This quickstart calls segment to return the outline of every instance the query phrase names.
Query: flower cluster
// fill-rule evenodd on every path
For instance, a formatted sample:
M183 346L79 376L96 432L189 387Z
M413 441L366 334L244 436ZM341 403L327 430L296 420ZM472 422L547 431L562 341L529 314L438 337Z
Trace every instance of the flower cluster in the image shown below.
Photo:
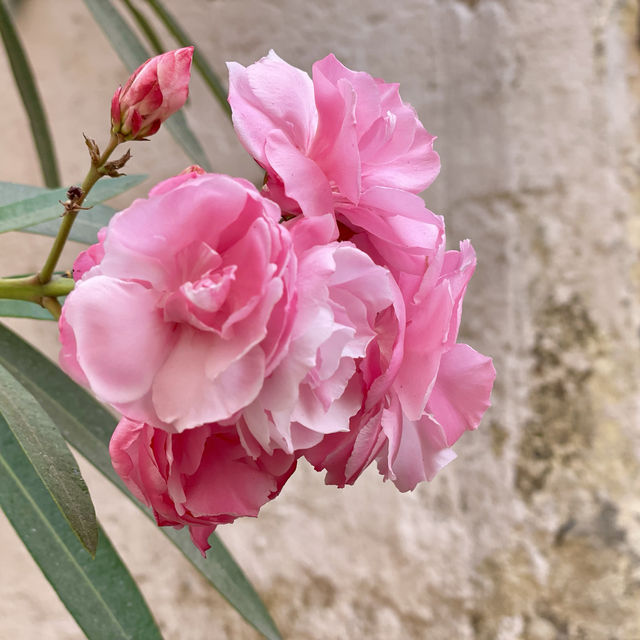
M109 447L115 468L134 494L152 507L159 525L189 526L195 544L204 554L213 528L241 516L255 516L263 504L277 496L301 457L326 474L327 484L351 485L374 460L381 475L405 492L431 477L454 457L451 447L465 430L475 429L488 405L495 373L490 359L457 342L463 296L475 266L475 253L467 240L456 251L446 251L444 221L427 209L418 194L436 178L440 164L431 137L394 85L345 68L332 54L314 64L312 77L271 54L247 68L230 62L230 101L235 129L244 146L267 173L261 192L246 181L193 168L156 186L149 194L114 216L97 243L79 256L73 270L78 284L65 303L60 323L62 368L123 415Z

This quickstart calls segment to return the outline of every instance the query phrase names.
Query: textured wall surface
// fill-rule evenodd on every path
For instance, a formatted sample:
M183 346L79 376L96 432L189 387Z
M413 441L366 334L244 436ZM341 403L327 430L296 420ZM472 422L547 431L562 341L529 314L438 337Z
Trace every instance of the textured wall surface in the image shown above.
M477 433L466 434L455 448L460 456L431 483L401 495L371 469L355 486L341 491L324 486L321 475L302 468L257 520L238 522L220 532L268 604L285 637L298 640L368 639L633 640L640 638L640 414L639 410L640 160L640 57L637 2L629 0L328 0L316 3L246 0L172 0L197 43L222 74L225 59L249 64L273 48L286 60L304 69L331 50L347 65L399 83L437 141L444 169L425 196L429 207L446 217L450 245L471 236L480 262L466 297L462 339L494 358L498 376L492 407ZM99 138L105 133L110 93L127 75L80 0L25 0L16 14L54 127L64 179L77 182L86 165L81 131ZM86 465L82 466L105 527L131 567L168 640L258 637L131 506ZM80 639L81 634L4 519L0 515L0 638ZM2 135L0 146L0 179L34 183L40 178L26 123L4 57L0 56ZM188 116L219 171L258 179L256 168L240 147L222 113L195 80ZM131 171L150 172L156 181L182 169L189 162L164 131L152 143L135 145ZM4 235L0 240L0 272L35 270L47 244ZM56 337L53 325L11 322L55 357Z

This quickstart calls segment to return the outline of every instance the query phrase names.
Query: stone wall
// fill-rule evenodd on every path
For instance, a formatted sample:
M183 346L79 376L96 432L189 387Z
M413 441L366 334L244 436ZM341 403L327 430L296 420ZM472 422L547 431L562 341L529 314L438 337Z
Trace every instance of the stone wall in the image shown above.
M492 407L477 433L465 435L456 448L459 457L431 483L402 495L371 470L354 486L341 491L324 486L320 475L303 468L257 520L237 522L220 533L260 591L286 638L298 640L368 639L629 640L640 638L640 452L638 301L640 278L640 64L637 3L629 0L328 0L318 3L246 0L172 0L171 5L208 58L222 74L225 59L249 64L271 49L303 69L332 50L346 65L401 84L403 97L413 103L428 129L436 135L444 169L425 196L429 207L445 216L450 244L471 236L480 263L466 297L462 339L494 358L498 376ZM16 16L50 114L65 181L77 181L86 166L81 131L99 138L105 130L111 92L128 76L79 0L23 0ZM83 469L104 525L137 578L168 640L258 637L127 502L84 463ZM69 640L83 637L5 521L0 515L0 637ZM4 57L0 55L1 179L34 183L40 178L28 130ZM258 179L257 170L240 147L222 113L196 79L188 118L206 145L217 171ZM179 171L189 162L164 131L152 143L135 145L131 171L151 172L154 181ZM0 237L0 272L35 270L47 244L13 235ZM55 357L56 337L53 325L18 320L12 323Z

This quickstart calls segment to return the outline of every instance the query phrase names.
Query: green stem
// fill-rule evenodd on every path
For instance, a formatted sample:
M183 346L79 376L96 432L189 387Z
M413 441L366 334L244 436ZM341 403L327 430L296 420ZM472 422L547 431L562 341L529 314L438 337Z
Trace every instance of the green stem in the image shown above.
M17 278L0 278L0 298L25 300L46 306L43 303L43 298L55 298L59 296L65 296L73 290L74 286L74 279L66 277L57 277L44 284L40 282L37 275Z
M56 297L44 297L41 302L42 306L48 310L57 321L60 317L62 312L62 307L60 303Z
M105 150L97 162L92 162L91 167L86 176L81 186L82 191L82 195L77 201L75 210L66 212L63 216L61 225L52 247L43 267L37 276L40 283L44 284L48 283L51 279L64 246L68 238L71 228L81 206L89 192L96 182L104 175L102 171L104 165L113 151L119 143L118 135L112 134Z

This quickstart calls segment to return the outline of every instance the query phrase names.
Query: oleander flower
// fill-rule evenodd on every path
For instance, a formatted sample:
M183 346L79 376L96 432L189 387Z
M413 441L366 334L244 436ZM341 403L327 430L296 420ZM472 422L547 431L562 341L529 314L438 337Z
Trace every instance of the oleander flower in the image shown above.
M340 486L353 483L374 460L380 473L404 492L432 477L455 456L451 448L465 430L475 429L488 406L495 373L490 359L457 342L463 297L475 266L475 253L467 240L455 251L446 251L444 220L429 211L417 193L430 184L440 169L432 141L411 107L400 100L397 87L345 68L332 55L314 64L313 79L271 54L248 68L230 62L230 101L239 138L268 173L262 193L242 180L192 170L158 185L143 199L115 216L96 244L78 257L73 271L78 284L66 301L60 323L63 369L125 415L111 448L115 466L141 499L153 505L159 524L188 524L201 551L213 527L241 515L252 515L278 492L302 455L318 470L326 470L326 482ZM188 476L174 456L174 444L192 452L186 457L211 489L212 501L188 504L183 484ZM222 479L205 469L215 458L220 466L236 464L239 501L223 508L218 501ZM248 498L249 482L258 472L262 490Z
M271 50L270 54L246 68L234 62L228 63L230 78L229 101L232 108L235 130L246 149L267 172L266 192L288 212L316 216L361 204L365 206L380 199L380 188L418 193L430 185L439 172L440 160L433 148L434 138L424 129L412 107L401 100L397 84L388 84L363 72L355 72L345 67L331 54L313 65L313 80L304 72L286 63Z
M99 244L80 255L76 264L82 274L65 303L60 321L61 365L69 375L132 420L175 431L227 419L254 401L267 378L287 352L295 308L296 261L288 230L278 223L281 211L247 182L221 175L190 173L163 181L150 192L148 199L139 199L113 217Z
M122 418L111 439L109 450L114 468L134 495L151 508L159 526L188 526L193 542L203 555L210 546L207 540L217 525L229 523L242 516L255 517L264 504L277 496L296 466L296 458L279 450L270 455L263 453L254 458L247 455L234 428L213 424L206 424L174 435L144 423Z
M456 344L463 296L475 266L475 254L468 240L456 251L445 251L444 220L429 211L418 194L436 178L440 165L431 136L420 123L414 110L400 99L397 86L345 68L332 54L313 64L313 79L272 53L247 68L230 62L230 101L236 132L247 150L267 172L263 193L278 203L287 214L311 220L329 214L335 220L336 236L353 244L391 274L400 293L394 296L393 312L385 313L386 329L379 325L379 335L389 334L389 340L398 342L386 358L388 366L377 371L385 382L371 387L384 392L371 394L364 385L362 406L350 419L348 430L326 434L318 444L303 452L317 469L327 469L326 481L340 486L353 482L375 458L381 473L404 491L414 488L417 482L430 478L455 455L450 448L466 429L475 429L488 405L495 372L490 359L461 344ZM358 366L367 369L366 358Z
M408 285L401 294L406 321L401 351L397 363L391 368L395 374L383 397L364 404L361 411L351 418L348 432L329 434L315 446L302 453L319 470L327 470L326 482L340 486L353 483L375 458L381 475L393 481L400 491L412 490L418 482L432 479L441 468L456 457L452 447L465 430L475 430L488 406L495 373L491 359L456 341L461 317L462 302L467 285L475 267L475 254L468 240L462 243L459 251L444 251L444 233L434 248L432 260L411 296L407 295Z
M333 225L330 215L310 220L297 221L289 225L298 262L297 307L287 353L266 380L263 388L253 403L246 408L236 425L249 452L282 450L298 454L321 441L325 434L348 431L351 418L382 396L392 383L400 361L404 330L403 304L399 290L388 270L378 265L351 243L330 241Z
M115 91L111 105L111 117L112 131L130 140L137 140L145 138L157 132L163 122L184 105L188 96L188 88L190 77L190 70L194 48L190 46L158 55L144 62L130 77L124 87L120 87Z
M331 54L313 65L313 78L285 62L272 51L267 56L246 68L236 63L228 63L230 78L229 98L236 132L247 150L267 172L263 193L278 203L287 214L309 217L333 213L342 239L352 239L378 263L390 269L410 303L424 278L426 265L433 261L444 240L444 222L430 212L417 194L431 184L439 172L440 160L433 148L434 138L424 129L412 107L401 100L397 84L388 84L365 73L350 71Z
M420 288L425 289L438 271L444 252L444 221L425 207L424 201L416 194L431 184L440 170L439 157L433 149L434 138L424 129L412 107L401 100L397 84L388 84L365 73L350 71L331 54L313 65L313 80L304 72L286 63L271 50L268 56L245 68L236 63L229 63L230 81L229 97L236 132L246 148L268 172L263 194L279 203L285 213L312 218L329 212L335 217L340 238L351 240L379 264L389 268L402 290L410 315ZM428 279L426 275L428 265L432 265Z

